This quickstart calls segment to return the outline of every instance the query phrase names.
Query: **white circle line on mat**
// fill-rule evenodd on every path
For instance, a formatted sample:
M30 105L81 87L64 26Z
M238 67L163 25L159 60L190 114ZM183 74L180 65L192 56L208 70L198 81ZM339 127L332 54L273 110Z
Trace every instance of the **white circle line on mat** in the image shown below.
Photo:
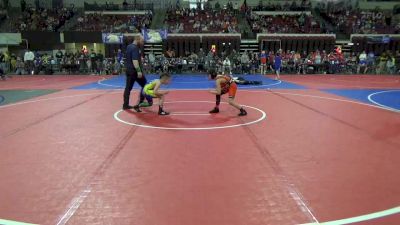
M253 109L261 113L261 117L253 121L252 121L245 123L230 125L222 126L200 127L165 127L146 125L128 122L123 120L119 118L119 114L124 110L120 110L114 113L114 119L118 121L127 125L136 126L144 128L158 129L165 130L209 130L222 129L246 126L261 122L262 120L266 119L266 113L262 110L255 107L243 105L246 109L247 108ZM176 101L172 102L165 102L168 103L214 103L216 102L206 101Z
M387 91L382 91L371 93L373 94L368 95L368 97L367 97L370 102L379 106L396 112L400 112L400 110L395 108L390 107L386 105L380 103L374 100L373 99L372 97L380 94L394 92L400 92L400 90L385 90Z
M349 218L332 221L324 222L312 223L300 224L303 225L339 225L350 224L365 221L367 221L392 215L400 213L400 206L397 206L397 207L381 211L368 214L359 216L351 217Z

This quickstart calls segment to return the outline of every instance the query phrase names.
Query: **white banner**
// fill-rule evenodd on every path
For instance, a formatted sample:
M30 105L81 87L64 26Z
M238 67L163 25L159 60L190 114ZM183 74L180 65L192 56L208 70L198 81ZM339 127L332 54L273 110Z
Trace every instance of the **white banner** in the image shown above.
M21 39L21 34L19 33L0 33L0 45L18 45L20 44L22 40Z

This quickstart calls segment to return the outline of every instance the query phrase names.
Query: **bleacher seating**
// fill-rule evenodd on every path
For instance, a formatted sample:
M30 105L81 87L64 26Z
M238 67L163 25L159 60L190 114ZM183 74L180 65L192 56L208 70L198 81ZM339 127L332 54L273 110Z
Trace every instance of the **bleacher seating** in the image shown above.
M209 10L187 9L169 9L166 16L165 23L170 33L235 33L239 32L237 19L234 15L233 11L227 10Z

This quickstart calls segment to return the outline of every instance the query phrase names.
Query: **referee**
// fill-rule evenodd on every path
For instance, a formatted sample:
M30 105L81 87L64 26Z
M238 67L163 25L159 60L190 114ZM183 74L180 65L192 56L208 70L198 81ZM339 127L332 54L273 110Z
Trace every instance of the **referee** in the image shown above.
M126 55L126 84L124 92L124 97L123 110L133 109L137 112L141 112L139 105L141 103L144 101L144 96L140 90L139 97L139 103L134 106L130 106L129 103L130 97L130 93L136 80L142 88L146 85L147 81L142 71L140 48L144 45L144 38L140 35L135 37L133 43L131 38L128 37L128 41L129 45L127 46Z

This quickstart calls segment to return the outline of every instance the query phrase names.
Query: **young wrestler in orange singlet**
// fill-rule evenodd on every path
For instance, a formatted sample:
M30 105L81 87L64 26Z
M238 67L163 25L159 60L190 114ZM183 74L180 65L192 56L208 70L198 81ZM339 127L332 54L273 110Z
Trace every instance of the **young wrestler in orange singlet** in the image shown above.
M216 95L216 105L214 109L209 112L212 113L219 113L219 107L221 99L221 95L228 93L229 97L228 99L228 103L239 110L241 112L237 115L239 116L243 116L247 115L246 109L245 111L242 106L236 103L234 100L236 93L237 89L237 85L231 77L227 75L218 75L215 71L211 71L210 73L209 71L209 78L216 81L216 89L210 91L211 93Z

